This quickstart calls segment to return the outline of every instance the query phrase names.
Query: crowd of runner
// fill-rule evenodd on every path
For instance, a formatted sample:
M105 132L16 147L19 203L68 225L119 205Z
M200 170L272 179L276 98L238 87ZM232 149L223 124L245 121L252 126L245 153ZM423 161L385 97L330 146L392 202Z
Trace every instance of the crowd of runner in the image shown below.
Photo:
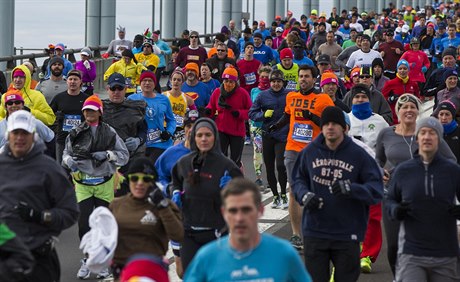
M65 56L65 43L51 44L45 49L49 56L40 69L30 61L12 69L10 86L0 77L1 104L0 113L0 170L6 172L0 178L0 260L0 281L60 281L59 261L54 246L60 232L78 222L78 234L84 254L76 276L81 279L114 277L117 281L127 281L134 275L163 279L166 265L161 261L170 246L174 253L177 275L188 281L252 281L256 279L304 281L356 281L361 273L370 273L382 246L382 219L388 247L388 263L396 281L459 281L460 274L457 269L459 251L456 220L460 218L460 166L460 129L457 123L460 112L460 85L458 79L460 56L460 3L434 1L432 5L417 7L391 5L378 12L334 9L328 14L312 10L299 15L276 16L268 27L264 20L238 23L232 20L216 35L210 48L202 47L199 32L186 30L170 46L160 38L162 32L146 30L128 41L124 27L118 26L118 38L112 41L102 57L113 62L103 73L108 99L101 99L94 87L97 72L92 50L86 47L81 50L81 60L72 63ZM288 209L292 233L289 245L255 234L253 229L263 212L260 193L272 193L271 209ZM206 269L207 254L223 249L221 244L229 244L228 256L212 269ZM279 244L279 255L287 260L263 265L267 244ZM291 270L288 278L285 262L293 258L291 266L301 264L299 256L291 252L292 247L303 251L305 268ZM244 145L253 146L253 164L241 163ZM253 168L256 179L236 180ZM254 205L235 207L252 197ZM248 259L249 266L231 262ZM419 116L428 109L429 119Z

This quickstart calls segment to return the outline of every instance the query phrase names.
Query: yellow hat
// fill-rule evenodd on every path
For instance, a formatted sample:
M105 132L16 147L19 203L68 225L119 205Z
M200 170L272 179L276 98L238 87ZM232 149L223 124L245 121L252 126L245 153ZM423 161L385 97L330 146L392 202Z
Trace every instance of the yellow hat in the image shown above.
M315 9L311 10L311 13L309 14L313 15L317 15L318 13L319 12Z

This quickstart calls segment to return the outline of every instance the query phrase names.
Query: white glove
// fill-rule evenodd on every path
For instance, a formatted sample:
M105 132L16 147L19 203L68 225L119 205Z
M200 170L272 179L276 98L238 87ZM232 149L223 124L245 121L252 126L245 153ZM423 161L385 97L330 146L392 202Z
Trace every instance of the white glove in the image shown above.
M118 159L116 154L112 151L107 151L107 157L108 161L112 161L114 162L118 160L116 159Z
M90 70L91 69L90 62L87 60L86 59L83 63L83 64L87 70Z

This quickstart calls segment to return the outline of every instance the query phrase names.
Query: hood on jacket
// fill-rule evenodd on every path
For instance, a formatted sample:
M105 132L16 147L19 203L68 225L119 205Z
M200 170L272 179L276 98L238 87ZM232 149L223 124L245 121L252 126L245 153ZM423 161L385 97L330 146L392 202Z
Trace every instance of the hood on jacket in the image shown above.
M27 66L23 65L18 65L20 66L15 67L11 73L11 81L13 81L13 75L15 71L19 69L23 71L26 77L25 78L25 82L24 86L20 91L23 93L30 89L31 81L31 74Z
M209 118L202 117L197 120L194 125L191 131L190 136L190 147L191 151L196 152L200 151L199 150L195 142L196 130L197 125L203 122L207 122L211 124L215 139L214 140L214 144L210 151L211 152L219 154L223 154L222 153L220 146L220 141L217 126L213 120Z
M39 141L34 141L34 144L33 144L31 149L24 157L20 158L15 158L12 153L10 149L8 141L0 150L0 155L4 155L8 157L6 159L13 161L14 162L15 162L19 160L22 161L26 161L35 157L40 154L43 154L46 148L46 147L45 143L41 140L37 140ZM4 158L3 161L5 160Z

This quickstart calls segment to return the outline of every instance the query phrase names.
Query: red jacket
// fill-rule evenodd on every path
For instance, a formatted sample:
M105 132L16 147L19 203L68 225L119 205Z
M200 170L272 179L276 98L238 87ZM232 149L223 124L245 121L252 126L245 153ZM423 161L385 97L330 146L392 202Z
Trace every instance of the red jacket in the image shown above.
M421 68L426 67L425 72L430 68L430 62L425 52L420 50L415 51L411 50L408 50L410 51L406 51L402 56L401 59L404 59L408 61L410 66L409 72L409 76L413 81L418 82L425 82L426 80L424 75L424 71L423 73Z
M382 90L383 95L388 102L390 106L393 113L393 124L398 124L399 122L397 116L395 112L396 99L388 99L393 94L399 96L406 93L414 94L416 97L420 97L420 91L417 82L410 79L408 81L405 85L402 80L397 77L386 82Z
M237 88L233 94L226 99L226 103L232 108L227 109L221 108L218 104L218 100L221 92L220 88L216 88L212 94L210 101L206 108L211 109L211 116L217 125L218 131L224 133L235 136L244 137L246 133L245 125L245 121L248 120L248 112L252 105L252 102L248 93L244 88L237 86ZM239 116L237 117L233 116L232 111L239 111Z

